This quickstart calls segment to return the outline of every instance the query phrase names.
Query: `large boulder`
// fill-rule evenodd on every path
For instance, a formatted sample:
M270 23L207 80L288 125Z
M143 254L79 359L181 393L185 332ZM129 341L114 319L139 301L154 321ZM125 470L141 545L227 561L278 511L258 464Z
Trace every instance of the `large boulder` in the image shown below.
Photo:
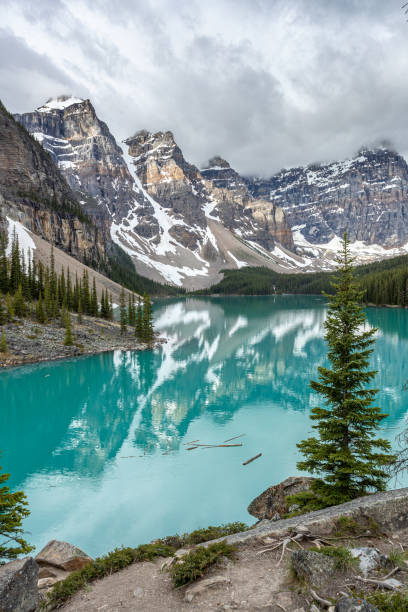
M36 557L36 562L41 566L53 566L70 572L81 569L91 561L93 560L80 549L66 542L52 540L40 551Z
M378 608L374 606L365 600L359 599L355 599L347 597L344 597L336 603L335 612L379 612Z
M38 592L37 588L38 570L38 566L32 557L26 557L0 566L0 612L32 612L37 609L38 601Z
M309 490L315 479L310 477L290 477L280 483L272 486L267 489L252 501L248 507L248 512L260 520L266 519L271 520L279 520L290 511L286 501L286 497L297 493Z
M324 586L337 571L336 562L333 558L314 551L303 550L299 550L292 553L292 566L298 578L305 580L310 584L316 586Z

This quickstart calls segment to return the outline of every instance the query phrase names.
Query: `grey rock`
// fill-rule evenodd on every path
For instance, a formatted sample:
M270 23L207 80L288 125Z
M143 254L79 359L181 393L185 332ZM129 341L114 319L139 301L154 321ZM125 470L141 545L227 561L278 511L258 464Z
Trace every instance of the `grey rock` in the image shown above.
M350 549L350 552L353 557L359 560L359 566L364 575L366 575L372 570L376 568L381 565L381 557L377 549L370 547L359 547Z
M230 581L228 578L221 576L214 576L214 577L202 580L198 583L190 587L186 590L184 599L188 602L192 602L194 598L201 594L210 588L214 588L220 586L224 586L230 583Z
M311 485L315 479L308 477L289 477L279 484L271 486L262 493L251 502L248 507L248 512L260 520L267 519L277 521L284 515L289 512L289 508L286 502L286 497L300 492L309 490Z
M36 608L38 604L38 592L37 588L38 570L38 566L32 557L27 557L6 564L0 567L0 612L33 612Z
M344 597L337 602L335 608L335 612L379 612L378 608L374 606L365 600L362 600Z
M332 558L314 551L303 550L299 550L292 553L291 559L293 568L298 578L303 579L312 585L321 586L327 583L336 572L336 563Z
M93 560L80 549L66 542L52 540L38 553L36 560L39 565L50 565L68 571L72 571L80 569Z

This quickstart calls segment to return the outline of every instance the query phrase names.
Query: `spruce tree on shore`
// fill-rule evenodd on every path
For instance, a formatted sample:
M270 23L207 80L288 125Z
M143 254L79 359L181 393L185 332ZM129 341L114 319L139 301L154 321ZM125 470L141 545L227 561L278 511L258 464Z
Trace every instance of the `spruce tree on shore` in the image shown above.
M126 298L124 288L122 287L120 295L120 332L122 336L126 331L127 327L127 321L128 319L126 305Z
M7 344L4 332L3 330L0 337L0 352L5 353L7 352L8 348L7 349ZM1 513L1 508L0 511Z
M304 440L297 445L305 458L297 464L297 468L319 476L309 491L288 497L288 504L297 503L302 512L339 504L374 491L385 490L388 474L386 468L396 459L390 452L390 443L384 439L376 438L375 434L386 415L382 413L380 408L372 405L377 390L366 388L377 372L368 369L370 356L373 351L375 329L364 329L366 317L360 305L363 295L354 281L352 264L347 237L345 233L341 255L337 260L340 265L337 276L332 284L335 291L334 296L327 296L329 300L328 315L325 324L325 338L328 344L328 358L331 364L331 368L319 367L319 380L310 383L313 390L320 394L325 400L326 408L317 407L312 410L311 419L317 423L313 427L319 435Z
M34 548L27 543L23 538L22 520L30 514L25 495L21 490L11 494L9 487L5 485L10 475L5 473L0 474L0 565L5 562L15 559L20 555L30 553Z

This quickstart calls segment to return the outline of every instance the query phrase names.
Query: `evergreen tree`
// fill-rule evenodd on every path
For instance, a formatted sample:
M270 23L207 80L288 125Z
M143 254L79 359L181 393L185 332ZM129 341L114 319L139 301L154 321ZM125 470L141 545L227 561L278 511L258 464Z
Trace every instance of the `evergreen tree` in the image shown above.
M143 312L142 305L140 297L139 296L138 301L136 313L135 334L136 337L140 342L143 341Z
M18 237L16 233L14 227L11 251L10 271L9 286L11 293L17 291L18 287L21 283L22 279L21 268L21 263L19 245Z
M23 294L22 290L22 286L21 283L18 287L17 291L14 296L13 303L13 309L14 313L17 317L22 318L25 316L26 312L26 305Z
M39 298L36 305L36 318L38 322L42 324L46 323L46 316L43 304L42 296L40 292Z
M98 302L95 277L94 275L93 280L93 285L91 299L91 312L92 316L97 317L98 315Z
M127 326L126 327L127 320L126 299L124 288L122 286L120 296L120 331L121 335L126 332Z
M318 423L312 427L317 430L318 436L304 440L297 445L305 458L297 464L298 469L316 474L320 477L313 483L311 491L294 495L288 498L289 503L296 503L304 511L340 504L373 491L381 491L385 489L388 474L385 468L394 461L394 456L390 454L390 443L374 436L385 416L378 407L371 406L377 390L366 388L377 372L368 370L370 355L373 351L375 329L362 329L366 316L360 305L362 294L354 280L348 240L344 233L342 252L337 260L340 266L332 285L336 293L329 297L328 315L325 324L328 353L331 368L319 367L319 381L311 381L311 387L324 398L327 408L316 407L312 410L311 419Z
M0 297L0 325L2 325L6 323L7 319L6 313L3 301Z
M84 269L83 274L81 292L81 297L83 312L88 315L91 314L91 301L89 285L89 278L88 273L86 269Z
M10 492L9 487L4 484L8 479L10 475L5 473L0 474L0 539L0 564L13 559L23 554L27 554L35 548L31 546L22 538L23 533L22 524L23 519L29 515L28 505L24 493L20 491L13 493Z
M78 323L82 323L82 316L83 312L82 303L82 298L81 294L79 294L78 303L78 310L77 308L78 316Z
M2 331L0 339L0 352L5 353L7 352L7 344L5 336L4 331ZM1 513L1 509L0 507L0 511ZM1 534L1 530L0 532Z
M6 253L6 242L4 236L1 236L0 245L0 292L4 294L8 292L9 288L8 269L8 265Z
M67 346L71 346L73 345L73 341L71 327L71 321L69 313L66 313L65 320L65 330L66 328L65 334L64 345Z
M154 335L152 321L152 308L150 298L145 292L143 299L143 322L142 333L143 341L147 343L150 347L153 343Z
M12 321L14 317L13 299L11 295L7 293L6 300L6 309L7 319L8 321Z

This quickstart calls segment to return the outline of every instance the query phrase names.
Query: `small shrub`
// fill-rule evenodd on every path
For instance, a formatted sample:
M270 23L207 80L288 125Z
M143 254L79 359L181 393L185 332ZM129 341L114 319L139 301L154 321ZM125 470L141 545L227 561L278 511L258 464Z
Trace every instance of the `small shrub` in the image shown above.
M7 344L4 332L2 332L0 338L0 352L5 353L7 352Z
M392 564L396 566L400 566L406 568L404 561L408 559L408 552L403 552L400 550L392 550L388 555L389 560Z
M377 592L369 595L362 596L370 603L378 608L382 612L406 612L408 609L408 596L407 592L400 592L396 591L391 593L382 591Z
M334 535L338 537L343 537L358 535L361 533L361 528L357 522L351 517L347 516L341 516L336 520L335 524Z
M317 547L313 547L309 550L315 551L322 554L330 557L334 560L336 564L336 568L344 572L350 569L356 565L358 560L352 556L350 552L347 548L341 547L324 546L319 548Z
M160 540L162 543L178 548L182 548L195 545L243 531L247 530L248 526L244 523L240 522L235 522L217 526L210 526L206 528L200 528L190 533L186 533L179 535L168 536Z
M227 544L225 540L221 542L212 544L207 547L200 546L184 556L169 570L175 587L186 585L196 580L206 574L210 568L220 561L222 557L234 558L236 546Z

